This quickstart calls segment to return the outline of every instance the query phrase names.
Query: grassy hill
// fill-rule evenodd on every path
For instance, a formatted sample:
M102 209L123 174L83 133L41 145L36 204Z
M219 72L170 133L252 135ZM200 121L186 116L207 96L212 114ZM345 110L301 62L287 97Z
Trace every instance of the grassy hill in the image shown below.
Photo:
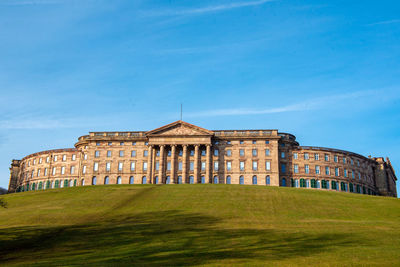
M0 208L0 265L41 265L45 266L74 265L100 266L105 265L248 265L299 266L309 265L330 266L400 266L400 203L399 199L302 189L233 185L109 185L105 186L90 186L6 195L1 197L9 204L7 209Z

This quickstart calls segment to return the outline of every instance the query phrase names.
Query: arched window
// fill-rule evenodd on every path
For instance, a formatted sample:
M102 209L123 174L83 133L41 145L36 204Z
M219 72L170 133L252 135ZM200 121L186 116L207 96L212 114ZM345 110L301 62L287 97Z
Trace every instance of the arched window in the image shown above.
M109 184L109 178L107 175L104 180L104 184L107 184L105 185Z
M129 180L129 184L134 184L134 178L132 175Z
M70 182L70 187L73 187L74 185L74 180L71 179Z
M311 188L317 188L316 180L315 179L311 179Z
M59 188L59 180L55 180L55 188Z
M329 189L330 188L330 184L328 179L326 182L326 189Z
M306 180L306 188L309 188L310 186L310 182L307 178Z
M159 183L159 179L158 176L155 176L154 180L154 184L158 184Z
M24 191L29 191L30 187L29 184L30 183L26 184L26 190Z
M50 187L50 183L49 179L46 183L46 189L49 189Z
M69 183L68 179L65 179L64 182L64 187L68 187L68 183Z
M201 183L204 184L205 184L205 177L203 176L201 176Z
M226 180L226 184L231 184L231 176L227 176Z
M81 186L84 186L85 184L85 180L83 179L81 179Z
M166 184L170 184L170 176L167 176L166 179Z
M32 186L32 190L33 192L36 188L36 183L33 183Z
M286 178L282 178L282 186L285 187L286 187Z
M344 182L341 182L341 191L346 191L346 186Z
M189 176L189 182L190 184L194 184L194 177L193 176Z
M349 190L350 192L354 192L354 187L352 183L350 183L349 186Z
M266 177L266 185L270 185L270 177L268 174Z
M219 182L218 176L214 176L214 184L218 184Z
M96 185L97 183L97 179L95 175L92 179L92 185Z
M320 181L318 180L317 179L316 188L320 188L321 186L320 185Z
M43 186L43 183L41 182L39 182L38 190L41 190Z
M252 179L252 183L253 185L257 185L257 176L253 176Z
M74 188L76 185L77 187L77 179L75 179L73 183Z
M178 184L182 184L182 176L178 176Z
M239 184L244 184L244 176L240 176L239 179Z
M148 177L144 176L142 178L142 184L146 184L147 182L147 178Z
M121 177L119 175L117 178L117 184L121 184Z
M306 183L305 179L301 178L300 181L300 187L305 188L306 187Z

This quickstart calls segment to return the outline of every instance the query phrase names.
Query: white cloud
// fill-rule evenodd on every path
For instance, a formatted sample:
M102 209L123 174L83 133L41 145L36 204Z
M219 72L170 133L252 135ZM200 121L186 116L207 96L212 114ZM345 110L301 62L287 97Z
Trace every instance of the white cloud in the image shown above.
M191 15L202 14L227 10L238 8L261 5L274 0L259 0L257 1L237 2L226 4L211 6L197 8L187 9L172 9L168 10L154 11L146 12L145 15L150 16L171 16L176 15L174 16L185 15Z

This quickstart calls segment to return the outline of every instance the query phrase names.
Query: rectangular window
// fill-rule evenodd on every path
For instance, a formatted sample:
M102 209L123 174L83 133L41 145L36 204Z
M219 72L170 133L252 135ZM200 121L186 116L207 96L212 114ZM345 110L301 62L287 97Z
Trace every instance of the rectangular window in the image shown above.
M304 153L304 158L305 160L309 160L309 154L308 153Z
M347 177L348 177L348 172L346 168L344 170L344 176Z
M160 156L160 150L156 150L156 155L157 157Z
M75 166L71 166L70 169L70 174L74 174L75 172Z
M201 164L201 170L204 171L206 170L206 162L202 161Z
M330 175L330 169L327 165L325 168L325 173L326 175Z
M231 171L232 167L232 162L228 161L226 164L227 171Z
M335 176L339 176L339 168L337 167L335 167Z
M217 171L218 171L219 167L219 163L220 162L216 161L214 163L214 170Z
M190 171L193 171L194 169L194 162L192 161L190 161L189 168Z
M338 162L338 156L336 154L334 157L334 162Z
M96 142L96 146L100 146L100 142Z
M252 164L253 171L257 171L258 169L258 165L257 161L253 161Z
M343 163L346 164L346 159L347 158L343 157Z
M75 161L76 159L76 155L74 153L72 156L72 161Z
M52 175L55 175L56 173L56 167L53 167L52 170Z
M297 161L298 157L298 153L294 152L296 153L293 153L293 159L296 159Z
M94 171L98 171L98 164L96 161L94 164Z
M56 154L54 157L54 162L56 162L58 158L58 156Z
M252 156L257 156L257 149L252 149Z
M119 152L119 157L123 157L124 155L124 151L122 150L120 151Z
M135 146L136 144L136 142L132 142L132 145Z
M360 166L360 163L358 159L357 162L357 166Z
M355 171L354 170L350 171L352 172L352 179L355 179Z
M46 162L47 164L50 160L50 158L48 157L46 157Z
M327 154L324 155L325 161L329 161L329 155Z
M239 155L242 156L244 156L245 155L244 150L245 149L240 149L239 151Z
M305 173L308 174L309 174L309 165L307 164L305 164L304 169Z
M84 160L87 160L88 156L87 158L87 154L84 154Z
M82 174L86 174L86 165L83 165L82 170Z
M214 156L218 156L219 151L216 149L214 151Z
M286 164L282 163L281 165L281 169L282 173L286 173Z
M232 154L232 152L229 148L227 151L227 156L231 156Z
M62 161L66 161L67 156L65 155L62 156Z
M111 162L106 162L106 171L110 171L111 169Z
M266 161L266 165L264 166L266 166L266 170L269 171L271 170L271 162L270 161Z
M298 164L294 164L294 173L299 173L299 171Z
M133 171L135 171L135 162L131 162L130 166L130 170Z
M202 149L204 150L201 150L201 156L206 156L206 150Z
M146 157L148 156L148 150L144 150L143 152L143 156Z
M281 152L281 158L285 158L285 152Z
M265 144L269 144L269 140L267 140L266 139Z
M44 176L47 176L48 169L46 167L44 170Z
M181 171L182 171L182 162L178 162L178 170Z
M120 142L120 146L123 146L124 144L124 142Z
M40 175L40 169L38 169L37 174L38 178Z
M42 162L42 158L39 158L39 164L43 163ZM74 155L73 154L73 156L74 156ZM74 161L74 158L73 159Z
M354 165L354 160L352 159L350 159L351 163L351 165Z
M167 152L167 156L171 156L171 150L168 150Z
M256 140L254 140L253 139L252 144L256 144Z
M159 171L159 161L156 161L155 164L155 170L158 171Z
M314 154L314 159L317 160L319 160L319 154L317 153Z
M108 142L108 146L111 146L112 144L112 142Z
M240 170L243 171L245 170L245 162L244 161L240 161Z
M178 153L179 156L182 156L183 154L183 150L179 150Z
M100 155L100 151L95 151L95 158L98 158Z
M167 170L170 171L171 169L171 161L168 161L167 164Z
M265 152L265 156L270 156L270 149L266 149Z
M143 171L147 171L147 166L148 166L147 162L143 162Z
M194 152L195 152L192 148L190 151L190 156L194 156Z
M244 142L245 141L241 140L240 139L239 144L244 144Z
M315 168L315 172L316 174L320 174L320 166L316 165Z
M111 151L107 151L107 157L111 157L112 156L112 152Z
M131 153L131 157L136 157L136 150L132 150Z

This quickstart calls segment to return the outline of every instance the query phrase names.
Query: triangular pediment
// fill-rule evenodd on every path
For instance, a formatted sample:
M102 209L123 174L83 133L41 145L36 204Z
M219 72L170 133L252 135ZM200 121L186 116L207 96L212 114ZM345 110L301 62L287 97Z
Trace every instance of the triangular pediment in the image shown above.
M210 136L214 134L213 132L208 130L188 123L183 121L177 121L172 123L153 130L146 133L147 136Z

